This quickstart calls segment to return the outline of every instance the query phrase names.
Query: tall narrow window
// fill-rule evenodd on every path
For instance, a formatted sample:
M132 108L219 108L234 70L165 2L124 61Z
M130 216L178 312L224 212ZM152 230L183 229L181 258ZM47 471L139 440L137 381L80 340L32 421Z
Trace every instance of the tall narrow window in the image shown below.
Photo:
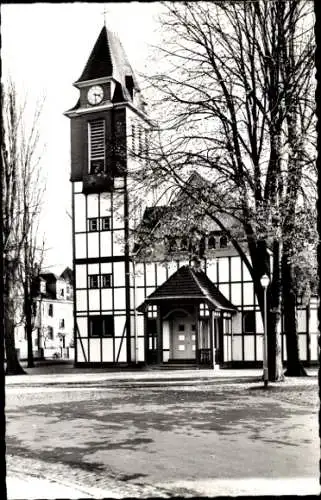
M88 277L89 283L89 288L99 288L99 275L97 274L93 275L89 275Z
M102 119L90 121L88 125L89 127L89 170L90 174L95 174L103 172L105 169L105 121Z
M102 274L101 277L101 287L104 288L110 288L111 286L111 274Z
M98 219L96 218L89 218L88 221L88 230L91 231L97 231L98 229Z
M109 231L110 229L110 218L109 216L107 217L102 217L101 220L101 230L104 231Z

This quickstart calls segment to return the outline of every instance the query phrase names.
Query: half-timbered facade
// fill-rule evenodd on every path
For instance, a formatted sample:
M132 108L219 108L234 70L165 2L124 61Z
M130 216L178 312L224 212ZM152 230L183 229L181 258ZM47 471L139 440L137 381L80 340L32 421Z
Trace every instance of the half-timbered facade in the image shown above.
M217 227L210 228L198 243L202 248L200 264L195 262L195 245L190 246L190 234L186 234L179 242L172 240L172 247L166 255L157 253L151 256L136 251L130 244L130 231L140 223L140 217L151 211L141 200L138 204L131 176L137 160L132 153L147 151L150 123L142 96L134 74L121 45L116 36L104 27L99 36L80 78L74 84L79 91L78 104L65 113L71 120L71 164L73 235L73 261L75 273L74 312L75 336L75 364L106 365L154 364L177 362L186 362L211 366L235 363L262 363L263 325L250 274L232 245ZM300 351L302 360L317 361L317 305L312 303L299 310Z

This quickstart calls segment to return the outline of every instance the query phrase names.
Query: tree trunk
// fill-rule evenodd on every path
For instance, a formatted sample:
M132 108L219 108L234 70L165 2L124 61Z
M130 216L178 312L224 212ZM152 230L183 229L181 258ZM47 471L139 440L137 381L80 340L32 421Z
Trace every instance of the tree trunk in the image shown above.
M267 299L268 315L267 313L268 321L267 335L268 339L268 361L269 381L277 381L284 380L281 347L281 285L280 252L281 254L280 243L278 240L274 240L273 245L273 267L272 280L269 289Z
M293 270L291 264L288 262L286 249L284 249L282 260L282 285L284 328L284 333L286 337L287 367L285 374L287 376L308 376L300 361L298 336L297 327L296 296L293 287Z
M34 366L33 348L32 341L32 330L33 332L32 323L32 305L29 288L27 282L24 287L24 291L25 313L25 330L27 342L27 368L33 368Z
M4 325L5 335L5 340L6 362L6 375L14 375L25 374L25 372L21 366L18 358L17 351L15 347L14 326L13 322L7 317L5 317Z

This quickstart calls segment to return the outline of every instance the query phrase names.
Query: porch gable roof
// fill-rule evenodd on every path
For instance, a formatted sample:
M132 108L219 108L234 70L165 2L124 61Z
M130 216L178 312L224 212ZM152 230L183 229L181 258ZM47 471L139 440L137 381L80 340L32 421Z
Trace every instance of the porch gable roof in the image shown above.
M164 283L145 299L144 303L136 309L143 312L145 304L166 300L185 299L194 299L198 301L206 301L216 309L236 312L237 309L219 290L203 271L189 266L182 266Z

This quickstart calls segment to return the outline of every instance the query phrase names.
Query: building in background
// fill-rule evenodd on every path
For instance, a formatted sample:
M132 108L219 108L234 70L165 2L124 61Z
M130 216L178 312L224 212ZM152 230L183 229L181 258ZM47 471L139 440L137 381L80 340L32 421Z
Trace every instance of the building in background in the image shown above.
M263 325L250 274L233 246L215 224L202 219L192 232L190 227L181 237L161 231L171 207L147 207L147 197L139 199L137 188L133 179L133 173L139 166L139 159L148 154L149 133L151 126L136 78L119 41L113 33L103 27L81 76L74 84L79 91L79 99L75 106L65 113L71 124L71 177L73 196L73 261L75 273L74 308L75 332L75 365L118 366L134 364L192 364L206 366L262 366ZM318 359L317 301L298 308L300 356L302 361L312 362ZM142 243L136 248L131 244L130 233L138 228L140 234L160 231L160 244L150 246ZM283 359L286 359L284 338L282 345ZM190 182L196 182L198 173L190 177Z
M69 358L73 359L74 355L73 314L73 274L71 269L67 267L60 276L50 273L41 273L35 285L34 299L33 304L33 325L34 325L32 342L33 346L33 353L35 358ZM16 346L19 351L20 359L27 359L27 342L23 323L17 328L16 337Z

